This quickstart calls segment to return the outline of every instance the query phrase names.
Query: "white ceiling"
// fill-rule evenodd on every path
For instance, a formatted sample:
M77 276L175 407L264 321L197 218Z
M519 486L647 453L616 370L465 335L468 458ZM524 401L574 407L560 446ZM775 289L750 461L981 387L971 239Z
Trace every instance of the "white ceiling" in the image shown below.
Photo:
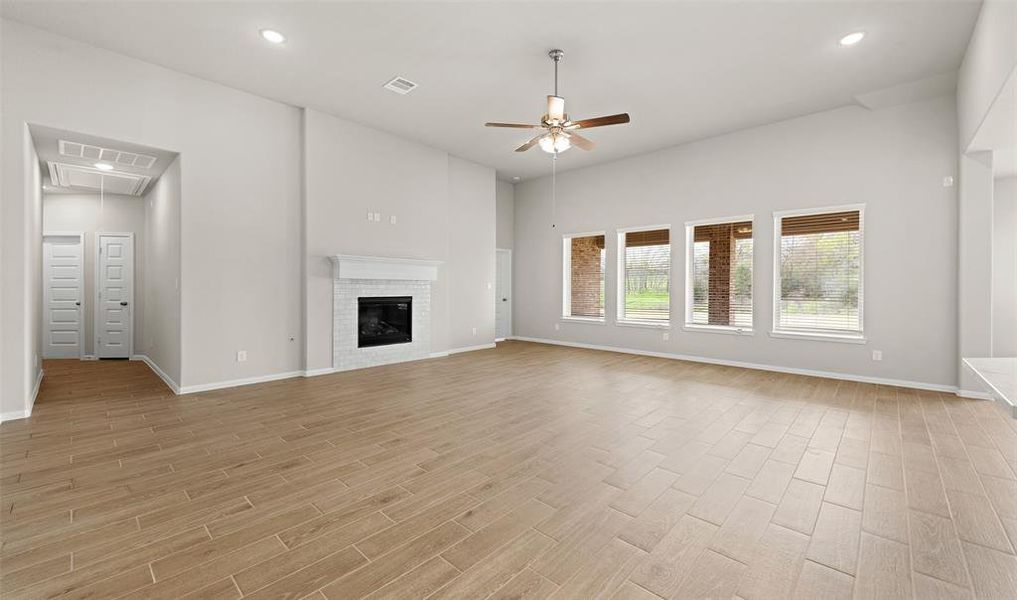
M955 70L959 66L979 10L979 1L843 2L486 2L345 3L341 2L32 2L4 0L3 16L161 65L298 106L311 107L385 130L496 168L501 178L536 176L550 171L550 157L536 149L521 155L511 151L528 137L525 130L493 130L481 126L487 120L535 122L544 111L544 96L552 91L552 66L545 52L554 46L565 49L560 90L574 119L629 111L632 124L588 131L599 147L590 154L574 148L561 156L559 169L590 165L722 133L854 103L854 96ZM382 85L397 74L421 86L406 97L382 89ZM282 46L271 46L257 35L265 26L283 32L289 40ZM854 30L866 30L869 36L856 47L839 47L838 38Z
M45 194L96 192L101 178L108 193L139 195L160 177L176 156L176 153L151 147L128 143L92 135L62 130L32 124L29 128L42 171ZM156 161L149 167L127 165L109 160L100 160L60 154L60 140L123 152L154 157ZM50 179L49 163L57 163L70 166L66 180L73 183L68 187L57 185ZM98 161L114 165L114 170L106 173L100 172L93 167ZM139 189L133 183L140 178L148 178L146 187Z

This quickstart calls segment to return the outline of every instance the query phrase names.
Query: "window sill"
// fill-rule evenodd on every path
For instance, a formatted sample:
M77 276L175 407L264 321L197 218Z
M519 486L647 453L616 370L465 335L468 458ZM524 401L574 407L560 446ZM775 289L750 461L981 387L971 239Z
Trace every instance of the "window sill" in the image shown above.
M643 321L619 319L614 323L618 326L640 328L663 329L670 329L670 321L655 322L653 321Z
M867 344L867 340L863 335L841 334L830 334L801 332L779 331L774 330L770 332L770 336L775 338L798 339L816 341L823 341L840 343L861 344Z
M562 316L560 321L567 322L584 323L588 324L603 325L607 324L604 318L584 317Z
M691 324L684 324L683 330L689 332L711 333L720 334L746 336L755 336L754 330L750 328L727 326L718 326Z

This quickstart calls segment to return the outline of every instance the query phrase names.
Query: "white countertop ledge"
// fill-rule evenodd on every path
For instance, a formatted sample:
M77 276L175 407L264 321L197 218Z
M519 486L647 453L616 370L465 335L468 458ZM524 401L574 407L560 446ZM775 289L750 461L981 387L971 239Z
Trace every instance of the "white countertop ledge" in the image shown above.
M999 358L963 358L963 362L980 378L985 386L992 392L995 397L1008 405L1011 415L1017 418L1017 357L1001 357Z

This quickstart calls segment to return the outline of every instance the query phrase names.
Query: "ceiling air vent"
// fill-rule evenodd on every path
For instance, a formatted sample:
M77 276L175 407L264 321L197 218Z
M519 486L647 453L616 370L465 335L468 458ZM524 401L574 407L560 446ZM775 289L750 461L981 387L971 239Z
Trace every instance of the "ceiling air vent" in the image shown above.
M384 88L402 95L406 95L417 87L417 84L402 77L395 77L384 85Z
M84 166L49 161L48 165L52 184L61 187L97 191L114 194L141 196L150 182L152 177L119 171L106 171Z
M59 144L59 151L61 155L89 160L101 160L120 165L148 169L152 167L158 159L154 156L134 153L73 142L60 139Z

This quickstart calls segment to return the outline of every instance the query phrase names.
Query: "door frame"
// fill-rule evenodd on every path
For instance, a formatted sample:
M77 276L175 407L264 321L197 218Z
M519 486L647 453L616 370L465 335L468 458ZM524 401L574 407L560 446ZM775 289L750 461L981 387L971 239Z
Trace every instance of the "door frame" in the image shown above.
M81 305L79 308L79 325L80 329L79 333L78 356L79 360L84 360L85 354L84 347L85 323L84 319L86 312L86 287L84 263L86 259L85 234L83 231L44 231L42 235L42 240L43 246L45 246L47 237L77 237L81 248L81 258L79 278L81 289ZM48 301L48 286L44 283L42 296L43 308L42 318L45 319ZM43 266L43 275L45 278L45 271Z
M509 265L508 292L509 301L508 322L508 329L509 335L506 337L511 337L513 330L513 313L512 306L514 302L513 297L513 250L506 248L496 248L496 279L498 275L497 257L499 253L507 253ZM503 341L508 338L497 338L497 311L495 315L496 320L495 327L495 341ZM497 292L496 294L496 302L500 302L500 299L497 299ZM496 280L496 293L497 291L497 278Z
M129 295L130 319L131 332L128 342L129 349L127 359L131 359L134 355L134 337L136 329L135 316L135 302L136 270L135 259L136 255L135 244L135 232L96 231L95 236L95 287L94 291L96 300L93 315L93 345L95 358L101 360L99 340L101 316L101 302L99 298L102 278L100 268L101 264L100 241L101 236L123 236L130 238L131 250L131 287Z

